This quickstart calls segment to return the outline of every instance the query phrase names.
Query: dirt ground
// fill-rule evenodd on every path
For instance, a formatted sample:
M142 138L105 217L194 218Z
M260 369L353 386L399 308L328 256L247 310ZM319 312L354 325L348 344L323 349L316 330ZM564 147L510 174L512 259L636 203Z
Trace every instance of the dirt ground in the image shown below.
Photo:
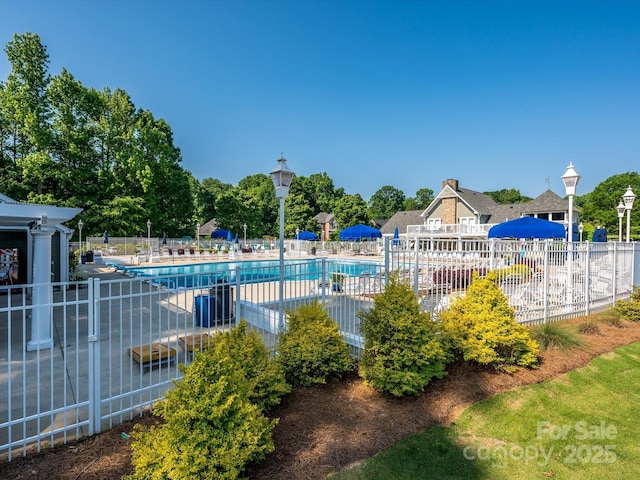
M364 460L411 434L436 424L449 424L467 406L500 392L526 384L538 383L584 365L592 358L620 346L640 341L640 322L626 324L625 329L601 324L599 334L584 335L585 345L566 353L558 350L542 352L540 367L532 370L524 369L513 374L493 373L466 364L453 365L445 379L432 382L421 396L401 399L390 398L366 386L355 374L326 386L296 389L272 413L281 420L274 431L276 451L261 463L251 466L245 474L249 479L315 480ZM0 464L0 479L93 480L116 480L131 470L129 441L121 435L132 430L134 423L152 424L155 418L148 415L98 435ZM580 318L565 323L580 323Z

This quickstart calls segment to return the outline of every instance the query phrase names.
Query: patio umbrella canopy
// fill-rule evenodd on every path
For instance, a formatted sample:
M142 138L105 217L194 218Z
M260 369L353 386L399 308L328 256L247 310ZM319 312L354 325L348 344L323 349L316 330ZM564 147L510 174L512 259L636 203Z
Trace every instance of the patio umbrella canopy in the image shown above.
M226 239L229 233L229 231L224 229L217 229L211 233L211 238L215 238Z
M309 240L313 241L318 240L318 236L314 233L309 231L301 231L303 232L299 232L296 236L296 239L301 240Z
M504 222L491 228L488 233L488 238L515 238L519 239L536 238L565 238L565 226L559 223L527 216Z
M350 241L369 240L376 238L381 238L382 234L379 230L372 227L362 224L358 224L351 227L346 228L340 231L340 235L339 236L340 240Z

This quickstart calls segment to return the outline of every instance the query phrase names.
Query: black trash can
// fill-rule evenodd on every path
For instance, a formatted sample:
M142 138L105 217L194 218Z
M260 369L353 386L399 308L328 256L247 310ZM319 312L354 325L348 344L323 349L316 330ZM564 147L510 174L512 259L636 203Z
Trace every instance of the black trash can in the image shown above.
M234 319L233 310L234 312L233 303L233 287L226 281L224 279L218 278L214 286L210 290L210 296L216 297L216 321L224 321Z
M94 261L94 253L92 250L88 250L86 253L86 262L89 263L93 263Z
M215 296L207 295L197 295L194 300L195 306L194 310L195 312L195 325L198 326L209 327L216 324L216 300Z
M311 247L311 253L312 255L316 255L316 247Z

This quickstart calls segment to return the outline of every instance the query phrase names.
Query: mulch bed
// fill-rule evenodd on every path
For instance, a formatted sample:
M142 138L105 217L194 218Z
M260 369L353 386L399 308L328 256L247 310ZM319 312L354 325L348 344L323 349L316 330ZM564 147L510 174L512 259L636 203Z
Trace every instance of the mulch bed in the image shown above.
M584 335L584 346L568 351L553 350L541 352L541 363L538 369L522 369L513 374L495 373L466 364L452 365L445 379L432 382L423 394L416 397L397 399L379 393L366 385L354 374L325 386L295 389L271 414L281 420L274 431L276 451L265 460L249 468L245 475L250 479L311 480L322 479L328 474L361 462L411 434L437 424L449 424L467 406L501 392L523 385L541 382L585 365L594 357L620 346L640 341L640 322L627 324L625 329L601 324L600 334ZM157 421L152 415L145 415L135 420L93 437L18 458L9 463L0 464L0 479L103 480L118 479L131 471L129 441L120 434L132 431L134 423L150 425ZM579 323L582 319L573 319L564 323Z

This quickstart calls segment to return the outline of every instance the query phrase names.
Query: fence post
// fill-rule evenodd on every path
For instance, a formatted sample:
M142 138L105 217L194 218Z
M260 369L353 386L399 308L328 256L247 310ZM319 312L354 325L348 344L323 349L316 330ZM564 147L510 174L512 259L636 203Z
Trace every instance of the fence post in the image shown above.
M619 242L613 242L612 269L612 276L611 274L612 282L612 303L614 307L617 302L617 277L616 273L617 255L617 249Z
M591 251L593 244L588 242L584 243L585 247L586 245L585 258L584 286L585 310L585 315L590 315L590 282L590 261Z
M419 293L419 244L417 238L414 243L414 288L416 297L419 301L420 298Z
M241 310L240 311L241 302L240 296L241 286L241 267L237 265L235 269L236 287L236 293L235 318L235 326L239 325Z
M88 278L88 297L87 301L88 321L88 360L89 376L88 380L89 394L89 435L101 432L101 393L100 389L101 377L101 369L100 328L100 278Z
M550 240L545 238L544 249L544 255L543 278L543 321L545 324L548 323L548 288L549 290L548 281L548 277L550 258Z

